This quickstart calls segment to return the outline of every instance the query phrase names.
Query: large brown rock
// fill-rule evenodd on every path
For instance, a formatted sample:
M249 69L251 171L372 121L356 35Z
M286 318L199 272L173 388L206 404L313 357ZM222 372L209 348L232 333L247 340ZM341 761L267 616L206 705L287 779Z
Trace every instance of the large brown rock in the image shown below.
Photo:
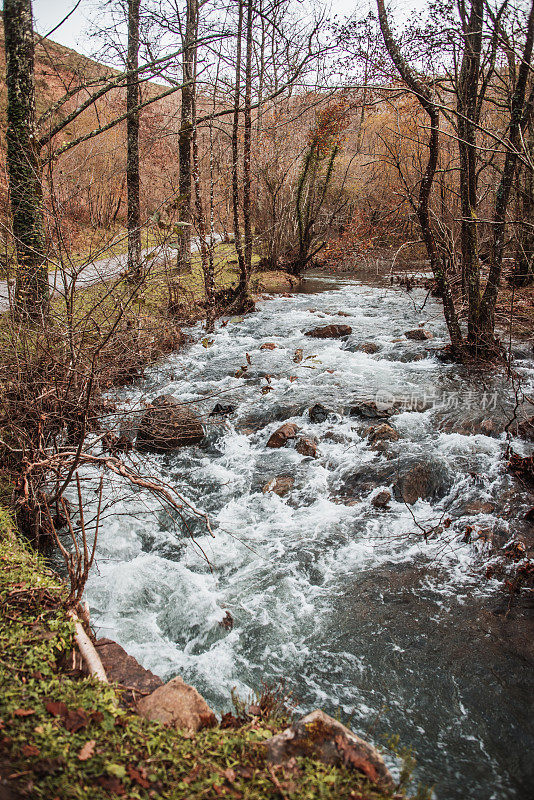
M195 688L187 684L179 677L175 677L166 684L158 688L149 695L137 703L137 710L139 714L150 720L173 726L193 733L205 728L215 726L217 722L216 716Z
M285 423L275 431L270 437L266 446L270 448L279 448L285 445L288 440L295 438L299 427L292 423Z
M142 417L137 433L136 446L139 451L166 452L182 447L200 443L204 437L204 431L199 418L189 405L182 404L170 395L164 395L155 399Z
M141 666L134 657L130 655L116 642L106 638L96 640L95 646L104 668L109 681L120 685L125 688L121 696L121 702L126 705L132 705L141 696L146 695L163 685L163 681L155 674Z
M283 732L271 738L266 743L268 761L275 765L282 765L297 756L315 758L332 765L345 765L365 775L369 780L385 789L394 789L395 783L381 756L377 750L340 723L320 710L315 710L298 721Z
M316 328L305 333L305 335L314 338L341 338L349 335L353 332L350 326L342 324L332 324L325 326Z

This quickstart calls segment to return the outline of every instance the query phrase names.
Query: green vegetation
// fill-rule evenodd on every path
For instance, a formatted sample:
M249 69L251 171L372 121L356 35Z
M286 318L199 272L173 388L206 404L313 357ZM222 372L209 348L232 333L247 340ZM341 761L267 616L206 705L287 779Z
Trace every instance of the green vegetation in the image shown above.
M270 770L264 759L262 742L285 727L287 720L281 715L255 719L236 729L213 728L191 736L143 719L118 705L120 691L70 670L74 630L61 603L67 593L56 575L45 564L42 557L31 551L13 534L9 514L0 507L0 653L0 774L18 791L35 799L96 800L117 796L133 798L246 798L252 800L281 797L380 800L385 796L367 784L362 776L343 768L334 768L309 759L300 759L290 772Z

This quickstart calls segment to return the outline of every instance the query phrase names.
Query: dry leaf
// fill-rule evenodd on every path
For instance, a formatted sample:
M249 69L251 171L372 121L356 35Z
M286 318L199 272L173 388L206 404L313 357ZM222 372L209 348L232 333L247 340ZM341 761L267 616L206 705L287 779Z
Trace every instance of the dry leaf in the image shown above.
M80 751L77 758L81 761L87 761L93 756L95 748L96 742L95 740L88 740L83 746Z

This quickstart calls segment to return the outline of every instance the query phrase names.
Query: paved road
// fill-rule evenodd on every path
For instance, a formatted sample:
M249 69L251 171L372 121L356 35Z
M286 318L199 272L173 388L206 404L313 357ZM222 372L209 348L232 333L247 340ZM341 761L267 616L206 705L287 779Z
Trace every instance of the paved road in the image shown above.
M49 281L52 294L66 295L70 290L73 278L76 278L76 288L81 289L100 282L106 282L118 277L126 269L127 259L127 253L106 258L89 263L74 275L69 272L64 276L58 271L49 271ZM176 259L177 251L166 246L149 248L142 251L142 258L153 255L150 264L163 263L166 258L171 262ZM14 290L14 281L10 280L9 285L7 281L0 281L0 313L4 312L9 309L9 298ZM196 237L192 242L192 251L198 251L201 241ZM216 242L221 241L221 236L217 234L213 237Z

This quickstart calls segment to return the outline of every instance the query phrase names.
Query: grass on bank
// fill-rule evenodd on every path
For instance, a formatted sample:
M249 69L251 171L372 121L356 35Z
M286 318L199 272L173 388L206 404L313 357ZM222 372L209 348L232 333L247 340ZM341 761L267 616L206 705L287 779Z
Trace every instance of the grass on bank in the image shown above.
M22 544L12 531L9 514L0 508L0 775L20 796L52 800L101 800L119 795L133 799L164 798L195 800L225 797L258 800L270 798L381 800L387 796L373 788L357 773L301 757L292 771L269 769L265 761L262 742L285 727L284 717L256 720L236 729L213 728L191 736L146 720L117 705L119 690L68 670L73 644L72 624L61 605L66 593L57 576L47 568L42 558Z

